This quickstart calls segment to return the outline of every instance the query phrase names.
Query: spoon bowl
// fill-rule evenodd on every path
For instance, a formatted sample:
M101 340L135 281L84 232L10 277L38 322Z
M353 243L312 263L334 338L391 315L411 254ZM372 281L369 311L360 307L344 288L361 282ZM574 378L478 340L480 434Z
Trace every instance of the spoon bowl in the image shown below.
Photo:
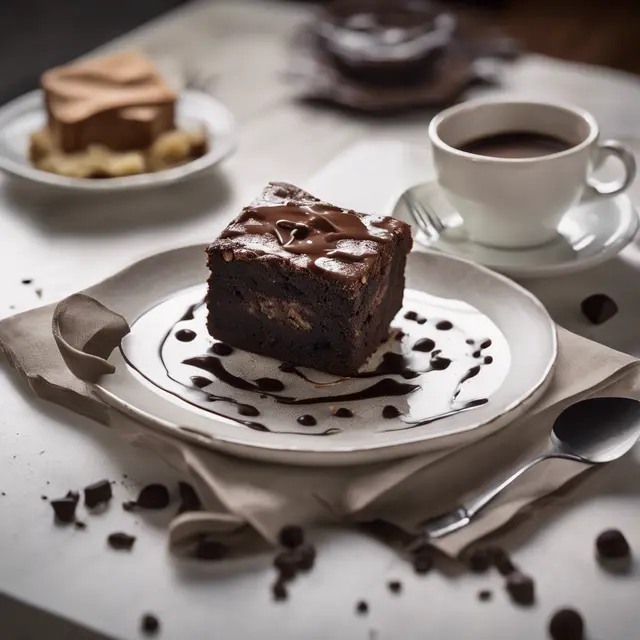
M617 459L628 452L640 438L640 402L634 399L618 397L602 397L583 400L568 407L557 418L552 429L551 442L557 456L577 458L582 461L597 464L609 462Z

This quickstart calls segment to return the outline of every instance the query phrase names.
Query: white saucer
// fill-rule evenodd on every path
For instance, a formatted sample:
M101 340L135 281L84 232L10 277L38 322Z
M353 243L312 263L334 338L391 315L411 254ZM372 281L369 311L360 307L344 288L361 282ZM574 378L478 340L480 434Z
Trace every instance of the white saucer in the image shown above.
M30 134L44 126L46 117L43 107L42 91L36 90L16 99L0 109L0 169L12 175L46 186L75 190L109 192L157 187L185 180L208 169L221 161L233 152L236 145L234 117L224 105L205 93L194 91L183 91L178 99L176 118L178 127L193 130L204 127L208 135L209 151L203 156L184 165L155 173L99 180L67 177L42 171L32 166L27 156Z
M432 181L412 188L411 192L416 199L435 211L449 229L434 241L421 232L416 233L416 240L424 246L452 255L468 259L513 277L548 277L580 271L597 265L615 256L632 241L639 227L638 215L629 198L625 195L608 198L585 200L570 210L561 222L557 239L545 245L528 249L498 249L478 244L470 240L465 234L461 217L448 202L436 182ZM395 205L392 215L411 222L415 226L402 197Z

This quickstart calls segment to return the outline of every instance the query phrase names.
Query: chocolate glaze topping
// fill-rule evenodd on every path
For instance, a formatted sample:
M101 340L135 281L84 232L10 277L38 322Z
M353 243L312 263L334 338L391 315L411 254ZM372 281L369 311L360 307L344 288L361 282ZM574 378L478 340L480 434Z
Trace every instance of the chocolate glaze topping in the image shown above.
M363 263L370 267L379 254L370 243L385 244L390 241L395 230L400 228L403 223L391 217L363 215L316 200L304 199L289 185L282 183L271 183L271 196L260 200L245 208L232 225L221 234L220 239L232 239L243 235L270 236L276 239L280 247L290 253L302 255L309 257L308 268L313 272L328 276L350 280L361 278L362 274L349 270L325 268L321 259L328 258L348 263Z

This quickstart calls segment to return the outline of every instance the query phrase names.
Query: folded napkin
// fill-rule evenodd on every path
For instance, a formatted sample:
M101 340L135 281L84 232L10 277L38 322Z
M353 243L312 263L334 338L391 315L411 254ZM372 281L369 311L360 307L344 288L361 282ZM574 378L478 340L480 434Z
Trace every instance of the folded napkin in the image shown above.
M422 521L454 507L469 493L505 472L521 458L535 454L545 446L552 423L561 410L578 399L594 395L620 395L640 398L640 373L637 360L560 329L559 354L553 382L539 403L524 417L485 438L455 449L446 449L402 460L344 468L313 468L269 464L235 458L155 432L106 406L87 384L72 374L69 366L86 378L99 374L109 375L110 365L102 361L128 331L127 320L102 304L108 302L113 306L118 289L113 278L60 302L53 324L54 304L0 321L0 345L10 364L20 371L36 394L103 423L131 442L154 451L183 472L201 497L204 510L177 515L170 529L171 548L178 553L190 553L200 533L215 534L240 553L260 540L275 543L280 528L285 524L360 523L382 520L411 533L417 532ZM554 491L588 467L574 462L554 460L541 463L521 478L468 527L435 543L447 554L456 555L473 542L500 527L525 506ZM80 352L91 354L97 365L86 371L77 365L87 362ZM136 295L134 290L120 291L121 296ZM138 286L148 286L147 278L141 278Z

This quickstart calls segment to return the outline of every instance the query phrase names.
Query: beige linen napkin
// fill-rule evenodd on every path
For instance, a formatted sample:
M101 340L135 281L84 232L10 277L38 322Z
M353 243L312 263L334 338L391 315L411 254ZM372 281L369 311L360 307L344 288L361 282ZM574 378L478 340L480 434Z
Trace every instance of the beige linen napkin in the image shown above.
M554 380L540 402L524 417L484 439L454 450L443 450L403 460L346 468L312 468L268 464L229 457L158 433L122 415L101 403L88 384L73 375L68 366L88 380L109 373L110 365L103 360L128 331L127 320L100 303L101 297L114 305L114 290L122 296L136 296L135 287L149 286L147 278L142 276L132 288L120 291L115 277L59 303L52 332L53 304L0 321L0 346L11 364L20 371L36 394L104 423L135 444L152 449L184 473L197 490L205 507L203 511L181 514L171 524L170 543L175 552L188 553L201 533L214 533L241 552L260 539L274 543L283 524L363 523L381 519L409 532L417 531L421 522L455 506L469 493L506 471L522 457L532 455L546 444L552 422L563 408L580 398L591 395L622 395L640 398L640 374L635 359L562 330L559 334L559 354ZM582 464L556 460L542 463L524 476L467 528L436 543L444 552L455 555L472 542L503 525L524 506L553 491L586 469Z

